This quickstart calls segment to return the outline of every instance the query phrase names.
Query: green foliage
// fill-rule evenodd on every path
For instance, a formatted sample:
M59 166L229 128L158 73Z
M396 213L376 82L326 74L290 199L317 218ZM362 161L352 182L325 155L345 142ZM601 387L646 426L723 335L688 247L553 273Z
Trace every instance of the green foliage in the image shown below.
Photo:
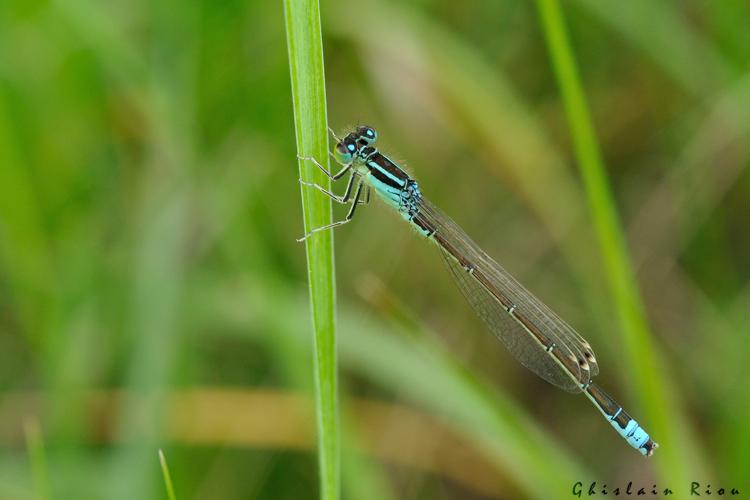
M505 2L324 2L319 20L316 2L157 2L60 2L4 2L0 12L0 213L0 498L169 498L156 450L169 449L169 473L180 498L330 498L354 498L557 498L569 495L575 481L667 487L686 497L690 481L747 490L750 458L748 355L750 148L748 2L578 0L549 3ZM601 367L600 382L662 445L648 461L627 446L583 397L567 395L533 376L509 356L462 301L436 252L375 200L337 232L334 273L333 233L319 233L301 246L295 238L344 214L317 190L299 188L297 176L327 186L327 178L310 162L296 162L297 153L328 165L327 108L336 133L360 122L378 127L383 149L406 163L427 196L459 222L485 249L591 341Z

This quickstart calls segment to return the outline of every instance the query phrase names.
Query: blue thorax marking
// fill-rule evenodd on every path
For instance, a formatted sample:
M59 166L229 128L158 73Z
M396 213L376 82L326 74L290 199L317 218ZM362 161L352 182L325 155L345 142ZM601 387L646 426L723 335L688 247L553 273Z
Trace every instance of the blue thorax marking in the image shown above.
M418 213L421 195L417 182L410 178L408 174L391 160L372 146L363 145L357 150L357 155L369 172L368 180L380 197L389 205L396 209L407 221L411 222ZM421 227L420 231L425 232Z
M369 147L362 147L359 153L372 176L381 182L397 189L404 189L410 179L408 175L392 161L388 158L380 153L375 148Z
M387 157L383 155L375 148L371 146L362 145L357 152L357 155L369 173L368 180L375 190L378 195L388 204L400 212L404 209L404 196L408 197L406 192L409 182L413 182L406 173Z
M370 169L371 173L381 181L386 183L395 188L403 189L409 179L407 175L391 161L381 153L370 157L367 162L367 167Z

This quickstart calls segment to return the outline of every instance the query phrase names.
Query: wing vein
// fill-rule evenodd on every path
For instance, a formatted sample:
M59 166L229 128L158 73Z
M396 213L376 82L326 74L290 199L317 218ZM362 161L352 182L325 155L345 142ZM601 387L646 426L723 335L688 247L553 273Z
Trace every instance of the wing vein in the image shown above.
M569 392L580 392L580 384L585 384L598 373L598 367L592 348L575 330L519 283L501 266L479 248L457 224L426 200L421 199L418 215L428 224L436 229L432 239L439 245L443 257L459 289L486 325L520 363L547 381ZM489 283L481 283L477 276L483 276ZM561 356L565 356L572 361L561 363ZM511 303L505 306L498 295ZM529 325L522 324L521 318L528 321ZM507 307L512 307L513 313L509 313Z

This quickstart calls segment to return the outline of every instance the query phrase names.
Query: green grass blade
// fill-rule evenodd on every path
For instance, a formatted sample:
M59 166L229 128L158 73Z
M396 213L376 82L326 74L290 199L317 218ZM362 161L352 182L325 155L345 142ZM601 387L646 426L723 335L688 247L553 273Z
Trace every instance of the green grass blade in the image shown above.
M333 239L330 231L323 231L306 240L309 287L315 347L314 357L320 469L321 499L338 499L340 490L340 437L337 388L337 367L335 333L335 285L333 263ZM315 0L284 0L297 148L298 156L315 158L322 164L328 167L328 139L324 68L319 3ZM301 191L305 232L331 222L331 202L324 194L302 187ZM329 180L310 161L298 161L301 180L327 186Z
M173 484L169 470L163 451L160 449L158 452L159 459L163 477L167 493L167 498L170 500L176 500L176 497Z
M578 164L580 169L604 264L605 272L618 317L624 344L625 365L630 367L631 390L638 396L644 416L641 422L662 445L657 462L663 476L676 483L689 485L691 475L689 471L690 448L695 442L687 436L687 428L681 415L675 408L668 388L672 386L658 365L653 343L623 234L593 128L590 116L568 39L561 10L557 0L537 0L538 7L553 66L560 88L571 132Z

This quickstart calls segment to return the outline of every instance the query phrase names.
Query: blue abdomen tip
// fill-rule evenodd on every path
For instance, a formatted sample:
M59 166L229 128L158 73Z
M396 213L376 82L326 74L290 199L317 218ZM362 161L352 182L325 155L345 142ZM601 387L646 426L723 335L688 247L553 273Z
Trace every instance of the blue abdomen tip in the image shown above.
M611 423L621 436L632 446L637 449L643 454L647 454L647 450L643 447L649 440L649 435L635 420L630 419L624 428L621 428L616 420L611 420Z

